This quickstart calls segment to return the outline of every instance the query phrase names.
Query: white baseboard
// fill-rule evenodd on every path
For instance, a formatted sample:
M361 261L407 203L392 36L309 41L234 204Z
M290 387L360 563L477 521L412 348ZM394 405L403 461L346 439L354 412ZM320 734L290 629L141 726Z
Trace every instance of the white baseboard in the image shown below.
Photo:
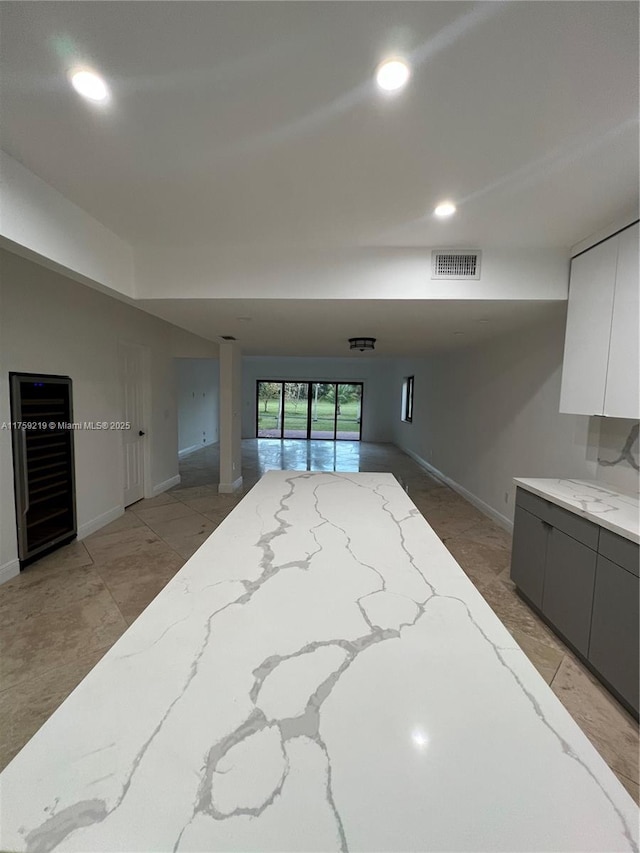
M231 494L239 490L242 486L243 481L243 477L241 476L232 483L220 483L218 486L218 492L225 494Z
M178 451L178 457L182 458L186 457L206 446L206 443L201 445L193 445Z
M410 449L397 445L399 448L413 459L430 474L458 493L474 506L494 521L509 533L513 533L513 521L508 518L497 511L487 503L447 476Z
M124 514L124 506L116 506L85 523L79 526L77 536L78 539L83 539L92 533L100 529L109 523L115 520Z
M203 447L211 447L212 444L218 444L217 438L216 441L205 441L201 444L192 444L191 447L185 447L184 450L178 450L178 459L184 459L185 456L190 456L198 450L202 450Z
M0 584L1 584L19 575L20 571L20 564L18 559L14 559L0 566Z
M180 484L181 478L179 474L152 487L152 497L156 496L166 491L171 488L176 486Z

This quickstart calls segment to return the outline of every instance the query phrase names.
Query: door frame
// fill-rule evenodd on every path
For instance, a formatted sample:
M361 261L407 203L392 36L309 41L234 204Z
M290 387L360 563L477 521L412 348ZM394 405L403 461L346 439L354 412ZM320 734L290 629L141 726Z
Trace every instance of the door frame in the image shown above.
M308 402L307 423L307 434L306 439L292 439L290 440L337 441L362 441L362 434L364 391L364 381L313 379L257 379L255 389L255 434L256 438L268 438L258 435L260 414L259 407L259 389L260 383L267 382L281 385L282 413L279 437L272 437L276 440L284 440L284 425L286 413L284 395L284 387L286 383L307 384L308 388L307 397ZM311 438L312 404L311 392L313 384L327 384L336 386L336 399L337 397L337 385L353 385L360 386L360 419L357 439L345 439L337 437L337 423L338 417L337 404L334 408L334 438Z
M143 444L143 498L153 497L153 489L150 476L151 466L151 433L150 429L151 415L151 356L149 347L130 340L120 338L117 343L118 357L118 381L120 405L120 419L124 421L124 378L122 374L121 351L124 346L138 351L140 355L142 391L142 414L146 440ZM122 431L119 454L120 458L120 491L124 507L124 431Z

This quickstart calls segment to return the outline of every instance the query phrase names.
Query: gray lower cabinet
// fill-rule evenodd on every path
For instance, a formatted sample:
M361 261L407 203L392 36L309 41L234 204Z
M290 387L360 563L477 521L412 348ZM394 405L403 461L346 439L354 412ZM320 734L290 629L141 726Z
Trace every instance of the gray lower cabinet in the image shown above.
M639 584L638 577L602 556L598 555L590 644L587 658L604 678L633 708L638 709L640 704L638 671L640 667L638 638L639 634Z
M586 656L589 649L590 630L597 554L592 549L555 528L551 528L548 537L544 581L544 590L541 609L561 634L580 652Z
M511 570L511 578L524 597L585 661L636 717L639 710L639 609L640 589L638 545L538 496L518 488L516 494Z
M522 507L516 505L513 536L511 577L513 581L536 606L542 607L544 572L549 525Z

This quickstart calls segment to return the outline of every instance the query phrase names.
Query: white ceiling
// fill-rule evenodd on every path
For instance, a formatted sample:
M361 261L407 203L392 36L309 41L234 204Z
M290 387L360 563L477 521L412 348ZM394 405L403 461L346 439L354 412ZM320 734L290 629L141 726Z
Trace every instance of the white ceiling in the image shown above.
M534 322L550 322L566 312L566 302L466 300L392 300L186 299L174 300L155 299L139 301L141 308L206 338L217 340L223 335L232 335L238 339L244 354L283 356L301 355L322 357L351 356L356 358L418 356L435 351L476 345ZM378 338L374 353L350 352L348 337L367 336Z
M638 174L638 4L634 2L393 2L2 2L2 148L132 244L192 245L361 245L570 246L636 203ZM114 94L109 108L99 109L81 100L67 83L66 70L79 63L93 66L105 76ZM395 52L408 56L414 67L409 89L394 98L379 96L371 81L379 60ZM452 221L435 222L429 212L444 196L459 202L459 213Z
M3 32L0 64L1 148L134 246L221 249L354 246L569 247L638 204L638 4L634 2L223 2L78 2L2 2L0 12ZM537 303L329 300L184 300L177 281L174 300L139 300L139 307L215 341L220 333L238 336L247 354L348 355L346 338L359 334L379 337L376 356L409 354L472 344L564 308ZM107 109L81 100L68 84L67 71L80 63L102 72L114 95ZM377 64L391 54L405 55L414 71L407 90L394 98L382 97L371 82ZM455 200L460 211L450 221L436 221L430 211L443 197Z

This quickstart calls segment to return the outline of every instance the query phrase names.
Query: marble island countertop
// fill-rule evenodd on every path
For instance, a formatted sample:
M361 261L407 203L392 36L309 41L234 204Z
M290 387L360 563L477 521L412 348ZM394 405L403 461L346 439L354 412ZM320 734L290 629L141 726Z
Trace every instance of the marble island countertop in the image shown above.
M611 485L598 481L588 481L569 479L513 478L516 485L588 519L593 522L636 543L640 543L640 520L638 495L625 494Z
M0 849L7 851L111 851L297 851L638 851L638 811L631 798L390 474L270 472L257 484L0 775Z

